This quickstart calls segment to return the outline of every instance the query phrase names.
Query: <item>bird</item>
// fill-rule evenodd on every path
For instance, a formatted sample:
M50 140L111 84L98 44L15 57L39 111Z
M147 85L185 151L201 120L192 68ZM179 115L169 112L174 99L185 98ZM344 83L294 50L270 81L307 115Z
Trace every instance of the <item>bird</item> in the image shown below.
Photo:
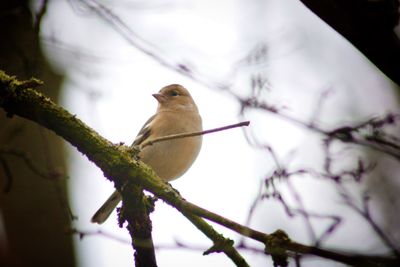
M143 147L140 146L149 140L164 136L182 133L198 132L202 131L202 119L199 113L197 106L189 92L186 88L178 84L172 84L162 88L159 92L152 95L158 102L156 113L147 120L137 135L131 147L139 149L138 157L146 164L150 166L161 179L167 182L174 180L182 176L191 166L196 159L200 151L202 144L202 137L201 135L164 141ZM91 222L100 224L104 223L122 199L121 195L116 189L111 195L92 217Z

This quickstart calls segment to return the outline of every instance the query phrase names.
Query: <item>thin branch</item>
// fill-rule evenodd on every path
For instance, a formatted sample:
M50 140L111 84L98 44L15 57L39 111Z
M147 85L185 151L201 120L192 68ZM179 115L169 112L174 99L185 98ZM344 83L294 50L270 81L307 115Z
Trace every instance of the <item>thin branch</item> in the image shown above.
M141 146L142 149L147 146L152 145L156 143L176 139L191 137L208 134L212 133L226 130L238 127L248 126L250 123L250 121L245 121L235 124L229 125L222 127L197 132L185 133L175 134L161 137L149 140L143 143Z
M93 231L79 230L75 228L73 228L67 231L67 232L71 234L75 234L78 235L80 240L81 240L86 237L91 236L102 236L111 240L124 244L130 244L132 243L128 240L123 238L121 238L111 233L106 232L100 229Z
M265 180L266 187L268 187L268 183L274 181L274 177L277 177L278 179L282 178L286 179L287 184L290 191L294 197L294 198L298 203L301 208L297 210L304 211L298 213L303 216L307 230L308 230L310 238L311 238L314 244L317 244L317 240L316 236L315 231L312 225L309 214L307 213L302 200L300 196L295 189L290 180L289 177L296 174L300 174L303 172L296 172L290 173L285 169L281 167L282 165L279 160L277 155L271 146L267 146L267 150L271 155L276 165L276 169L270 177ZM285 209L290 216L291 210L279 193L279 195L281 202L285 207ZM273 186L274 190L276 191L275 187Z
M33 173L42 178L53 182L54 188L58 197L59 202L62 209L66 211L70 220L73 220L77 218L73 213L66 199L62 198L61 188L59 183L59 180L67 178L67 177L64 173L53 166L50 155L48 155L48 150L46 141L44 139L44 145L43 145L45 153L43 154L46 156L48 165L46 167L46 171L33 162L29 155L24 151L12 148L0 147L0 155L8 155L20 158ZM7 178L7 182L4 191L7 192L11 190L12 183L13 179L12 172L4 158L0 157L1 162Z
M44 128L37 125L40 135L41 143L41 147L42 153L45 159L45 163L47 172L50 176L52 180L53 187L56 193L57 198L61 207L63 211L65 211L68 217L71 221L77 218L73 213L68 201L66 192L64 192L64 188L61 183L59 179L55 179L61 177L66 177L62 172L58 170L55 165L53 160L54 158L51 154L51 150L49 146L49 142Z
M400 251L387 235L375 221L372 217L370 211L369 207L369 203L370 197L364 194L362 201L362 207L358 207L354 202L350 195L345 188L345 187L340 184L337 185L340 187L341 195L347 205L366 220L376 234L387 247L391 249L394 255L398 258L400 258Z
M305 225L307 229L309 235L312 241L312 243L318 245L317 240L318 242L317 237L313 226L311 222L310 214L307 212L304 204L302 199L299 194L296 190L290 179L287 179L286 181L289 189L294 198L297 202L299 206L297 210L302 217L304 218Z
M327 98L332 92L332 88L329 88L322 91L318 98L317 103L315 107L315 109L312 113L313 115L311 119L310 120L310 125L313 125L317 123L318 122L318 118L322 111L326 100L327 100Z
M332 130L326 130L318 126L314 123L309 123L296 118L282 112L276 107L264 102L260 102L253 98L248 99L242 97L236 96L237 100L242 104L242 109L249 108L257 108L270 113L274 114L279 117L294 124L323 135L329 139L339 140L345 143L351 143L373 149L384 153L393 157L398 160L400 160L400 144L393 144L393 142L387 141L387 145L382 145L383 141L379 143L370 138L370 136L363 136L358 133L361 129L370 126L374 129L381 127L384 125L390 125L400 120L400 114L389 114L381 119L373 118L359 124L337 128Z
M279 109L271 105L257 102L254 98L247 99L235 94L231 84L223 84L209 79L194 69L188 66L189 64L175 63L168 59L159 55L157 48L134 31L119 17L109 8L95 0L80 0L80 3L96 14L101 19L106 22L123 38L131 45L140 51L152 58L160 64L192 80L209 88L213 88L227 92L237 99L241 103L243 108L246 106L259 108L263 110L271 113L290 122L326 136L332 139L339 140L346 143L351 143L373 149L384 153L400 160L400 149L396 149L392 147L383 146L362 138L351 137L349 140L349 135L342 135L338 130L328 131L321 128L312 123L307 123L283 113L279 112Z
M80 240L89 237L94 236L103 237L116 242L127 245L131 244L130 240L120 237L112 233L105 231L101 229L93 230L81 230L73 228L67 231L67 232L78 236ZM168 250L181 249L185 249L195 251L206 251L207 249L205 246L186 244L183 242L178 240L174 240L174 243L168 244L156 244L155 247L156 250L162 250L166 249ZM265 251L261 249L245 245L241 245L234 248L240 250L247 251L259 254L265 254Z
M11 155L19 158L22 159L29 169L34 173L40 177L44 179L51 180L64 177L64 175L58 172L47 172L43 170L33 162L28 154L24 151L12 148L2 147L0 147L0 154L7 155Z
M132 154L132 150L119 144L115 145L108 141L71 114L51 101L46 97L32 89L28 88L20 91L19 86L25 82L18 81L15 77L10 77L0 70L0 105L7 113L9 118L15 114L33 121L53 131L64 139L69 142L85 155L101 169L107 178L115 183L115 187L120 189L130 181L152 193L156 196L166 201L165 193L170 197L169 203L174 202L178 207L180 202L184 201L171 186L167 184L157 177L153 170L142 162L136 161ZM234 247L225 242L224 244L214 243L214 247L210 252L215 248L221 249L229 257L233 260L239 262L239 254ZM204 225L196 226L203 231L212 230ZM194 216L193 212L189 210L180 210L186 212ZM205 232L206 236L210 237L211 233Z
M323 240L328 237L328 235L334 231L341 221L340 217L334 216L324 215L307 212L298 193L295 190L289 179L291 176L298 175L309 174L315 176L315 174L303 169L295 170L290 172L283 167L277 155L270 144L262 144L253 136L249 132L244 132L245 137L249 144L256 148L266 150L273 160L276 166L276 168L261 184L259 192L250 209L245 225L248 226L252 215L256 207L257 203L267 197L271 196L283 205L285 211L288 216L292 217L299 214L305 218L306 226L309 230L311 238L314 240L314 245L316 246L320 245ZM290 207L282 196L275 187L274 180L283 178L287 181L288 185L299 204L301 208L297 209ZM334 222L317 238L312 227L310 219L312 218L325 219L330 219ZM268 187L272 189L272 193L262 193L264 185L268 191ZM242 238L239 242L244 242Z
M18 90L19 81L13 77L7 76L4 72L0 72L0 106L11 116L15 114L35 122L50 129L70 143L97 165L108 179L114 182L116 187L120 188L128 181L142 187L175 208L185 214L190 214L199 216L214 222L252 239L259 241L266 246L267 251L271 253L273 258L277 251L279 256L287 251L302 254L311 254L346 264L362 266L379 266L383 264L387 266L399 266L399 258L344 253L301 244L293 241L281 230L269 235L242 225L191 203L182 198L170 185L164 182L147 166L133 157L126 148L122 149L120 145L115 145L99 135L74 116L52 102L41 94L32 89ZM223 245L238 254L237 250L228 244ZM229 252L224 251L229 257Z
M233 240L227 239L220 234L216 231L204 220L200 217L195 215L194 216L192 211L181 210L182 214L198 228L202 232L209 238L214 242L213 246L204 252L203 255L207 255L211 253L218 252L223 252L234 262L236 266L246 267L249 266L247 262L244 259L233 246L234 243Z

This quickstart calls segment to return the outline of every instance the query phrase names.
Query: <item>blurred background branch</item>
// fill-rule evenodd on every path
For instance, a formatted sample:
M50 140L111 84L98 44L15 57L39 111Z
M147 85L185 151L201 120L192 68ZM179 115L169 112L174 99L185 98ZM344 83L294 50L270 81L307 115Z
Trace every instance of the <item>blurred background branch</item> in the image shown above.
M252 120L252 127L220 136L216 135L205 137L203 151L187 178L174 182L180 192L193 202L231 218L240 224L265 233L281 228L293 239L324 255L325 249L334 247L351 253L354 258L344 258L347 264L360 265L358 255L380 255L365 260L383 265L397 264L400 238L400 218L394 211L399 210L399 79L399 4L398 0L354 1L311 0L291 1L269 0L203 2L172 0L167 2L133 0L103 1L89 0L71 1L5 1L0 4L0 27L4 35L0 47L0 68L20 79L28 79L33 76L45 81L46 86L38 89L57 101L115 143L131 141L142 115L152 111L146 97L163 85L173 82L187 85L198 101L206 128L224 125L227 121ZM70 149L65 153L62 143L53 133L17 117L10 120L0 110L0 180L5 193L0 196L0 258L6 265L21 266L74 266L74 260L81 266L131 265L131 247L98 235L82 240L70 235L68 229L75 227L96 231L87 218L108 187L99 181L79 178L102 176L100 172L77 152ZM232 265L227 257L198 257L199 253L190 253L190 248L206 247L190 223L186 225L157 202L157 212L153 213L155 247L160 265ZM216 231L229 235L236 244L235 249L253 266L273 264L261 245L217 227ZM287 254L295 266L331 266L336 263L292 252ZM168 256L156 247L160 241L179 248L176 239L183 240L189 249L168 251ZM118 236L118 225L106 224L101 227ZM279 249L272 259L285 262L285 254ZM67 177L72 194L67 201ZM334 29L326 26L310 10ZM385 262L387 254L394 257ZM33 85L28 82L21 89Z
M0 104L9 116L18 115L33 121L51 130L74 146L98 166L104 173L107 178L113 181L122 192L124 205L120 217L120 228L127 221L128 227L132 240L132 245L135 250L135 266L157 266L155 258L153 241L151 235L151 222L148 216L153 208L149 206L148 200L138 186L141 186L177 209L185 216L201 231L214 241L214 245L204 253L223 252L238 266L249 266L233 246L233 242L224 238L211 227L197 216L205 218L249 238L263 243L267 253L271 254L275 266L287 266L287 253L293 252L297 255L310 254L357 266L361 265L366 266L395 266L400 263L399 253L394 245L390 243L379 229L370 216L367 207L362 211L352 204L347 196L343 192L348 204L365 217L393 251L396 257L389 256L385 257L366 255L353 255L301 244L293 241L282 230L278 230L271 234L266 234L243 225L202 208L184 200L171 186L155 178L155 174L147 170L144 166L137 162L133 162L129 152L120 149L120 145L116 146L99 135L74 116L55 104L49 99L30 88L21 89L18 85L27 84L19 81L14 77L7 76L4 72L0 72L1 79L0 90ZM290 178L282 168L277 174L277 178ZM368 170L359 165L359 169L354 176L358 177ZM136 184L132 187L126 186L127 181L132 181ZM301 204L299 196L295 193L296 201ZM335 182L341 185L341 180L335 178ZM335 176L341 178L347 173ZM307 214L303 212L302 214L308 219Z

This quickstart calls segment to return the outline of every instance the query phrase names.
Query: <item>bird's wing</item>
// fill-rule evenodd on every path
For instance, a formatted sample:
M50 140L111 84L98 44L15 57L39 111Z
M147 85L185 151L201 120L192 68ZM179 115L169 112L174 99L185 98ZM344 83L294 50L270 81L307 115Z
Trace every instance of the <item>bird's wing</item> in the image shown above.
M145 122L145 123L137 135L132 145L130 146L140 146L143 142L145 140L148 138L151 132L151 124L156 116L156 114L152 116Z

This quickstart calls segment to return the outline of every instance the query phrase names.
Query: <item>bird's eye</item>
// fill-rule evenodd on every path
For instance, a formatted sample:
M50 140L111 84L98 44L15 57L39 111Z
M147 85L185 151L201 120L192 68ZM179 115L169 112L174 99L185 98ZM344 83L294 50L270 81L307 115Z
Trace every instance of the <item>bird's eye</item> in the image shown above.
M177 96L180 94L176 91L171 91L170 95L173 96Z

